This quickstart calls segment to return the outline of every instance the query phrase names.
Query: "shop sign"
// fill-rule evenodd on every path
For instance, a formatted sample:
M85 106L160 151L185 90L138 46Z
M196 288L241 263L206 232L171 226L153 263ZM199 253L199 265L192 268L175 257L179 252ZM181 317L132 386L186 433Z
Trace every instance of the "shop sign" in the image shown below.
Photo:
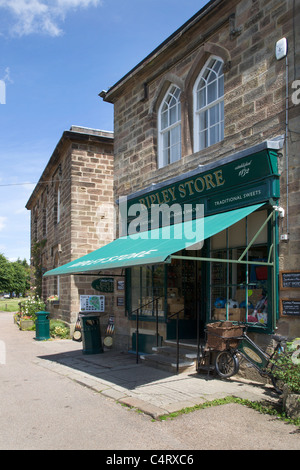
M238 187L230 192L224 193L208 199L207 204L207 208L209 212L214 211L218 209L221 211L228 208L239 207L244 205L248 205L265 200L272 196L269 191L268 185L264 183L264 184L252 186L249 186L245 188Z
M280 288L284 290L285 289L300 289L300 271L281 271L280 274Z
M278 176L277 169L277 152L264 150L258 153L232 161L207 171L196 173L189 177L145 194L140 197L128 200L128 210L134 204L140 204L148 210L150 210L152 205L160 205L164 204L171 205L178 204L182 205L193 202L197 203L206 201L210 199L209 207L206 208L208 212L223 210L223 207L232 206L232 201L236 207L238 201L239 206L252 204L259 200L260 201L267 197L273 197L266 194L269 188L263 186L261 180L274 175ZM236 195L230 195L230 199L222 195L234 188Z
M86 313L95 312L104 312L105 310L105 297L101 295L91 295L93 296L85 295L80 295L80 312Z
M300 317L300 299L280 299L280 312L281 316L283 316Z
M114 279L112 278L101 278L93 281L91 285L93 289L94 289L100 292L110 293L114 292Z

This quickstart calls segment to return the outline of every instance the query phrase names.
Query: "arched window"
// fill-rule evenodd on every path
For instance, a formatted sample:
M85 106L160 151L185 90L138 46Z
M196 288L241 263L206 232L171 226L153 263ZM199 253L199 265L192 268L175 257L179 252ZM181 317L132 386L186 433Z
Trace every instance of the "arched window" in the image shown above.
M224 139L224 86L223 61L217 57L213 56L209 58L195 83L193 97L194 95L194 152L198 151L208 147Z
M176 161L180 160L181 156L181 107L180 98L181 90L175 85L171 85L168 90L160 106L158 116L159 114L159 131L158 154L158 164L160 168Z
M46 200L44 205L42 215L43 213L43 222L42 229L43 237L44 239L47 235L48 225L48 213L47 200Z
M60 222L61 216L61 192L59 184L59 182L57 182L55 188L55 193L54 212L54 219L56 224L58 224Z

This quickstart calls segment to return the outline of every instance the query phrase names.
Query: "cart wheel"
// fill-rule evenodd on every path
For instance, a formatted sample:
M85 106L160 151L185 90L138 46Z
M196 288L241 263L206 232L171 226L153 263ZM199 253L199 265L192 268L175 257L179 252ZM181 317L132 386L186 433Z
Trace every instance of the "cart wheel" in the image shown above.
M234 375L238 372L239 368L239 361L236 355L236 354L233 353L229 351L222 351L217 355L215 364L216 370L219 376L223 378L228 378Z

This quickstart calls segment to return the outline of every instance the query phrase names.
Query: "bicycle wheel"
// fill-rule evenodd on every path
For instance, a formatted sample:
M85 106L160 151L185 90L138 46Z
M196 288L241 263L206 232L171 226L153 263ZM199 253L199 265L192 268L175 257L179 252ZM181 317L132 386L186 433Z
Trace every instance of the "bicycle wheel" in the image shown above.
M215 364L216 370L219 376L223 378L228 378L234 375L238 372L239 368L239 361L236 355L236 354L233 353L229 351L222 351L217 355Z

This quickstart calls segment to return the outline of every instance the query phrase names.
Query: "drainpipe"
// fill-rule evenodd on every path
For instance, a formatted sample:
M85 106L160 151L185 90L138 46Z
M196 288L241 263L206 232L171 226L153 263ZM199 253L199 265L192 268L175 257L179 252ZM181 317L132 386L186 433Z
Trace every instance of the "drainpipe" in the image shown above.
M288 68L288 58L287 54L288 46L286 37L278 40L276 44L275 53L277 61L285 57L286 79L286 94L285 99L286 103L285 108L286 111L285 116L285 141L286 163L286 236L282 239L288 240L289 234L289 164L288 141L288 81L289 83L288 75L289 77Z
M286 112L285 133L285 139L286 161L286 228L287 234L289 237L289 164L288 143L288 105L289 107L288 100L288 57L286 54Z

